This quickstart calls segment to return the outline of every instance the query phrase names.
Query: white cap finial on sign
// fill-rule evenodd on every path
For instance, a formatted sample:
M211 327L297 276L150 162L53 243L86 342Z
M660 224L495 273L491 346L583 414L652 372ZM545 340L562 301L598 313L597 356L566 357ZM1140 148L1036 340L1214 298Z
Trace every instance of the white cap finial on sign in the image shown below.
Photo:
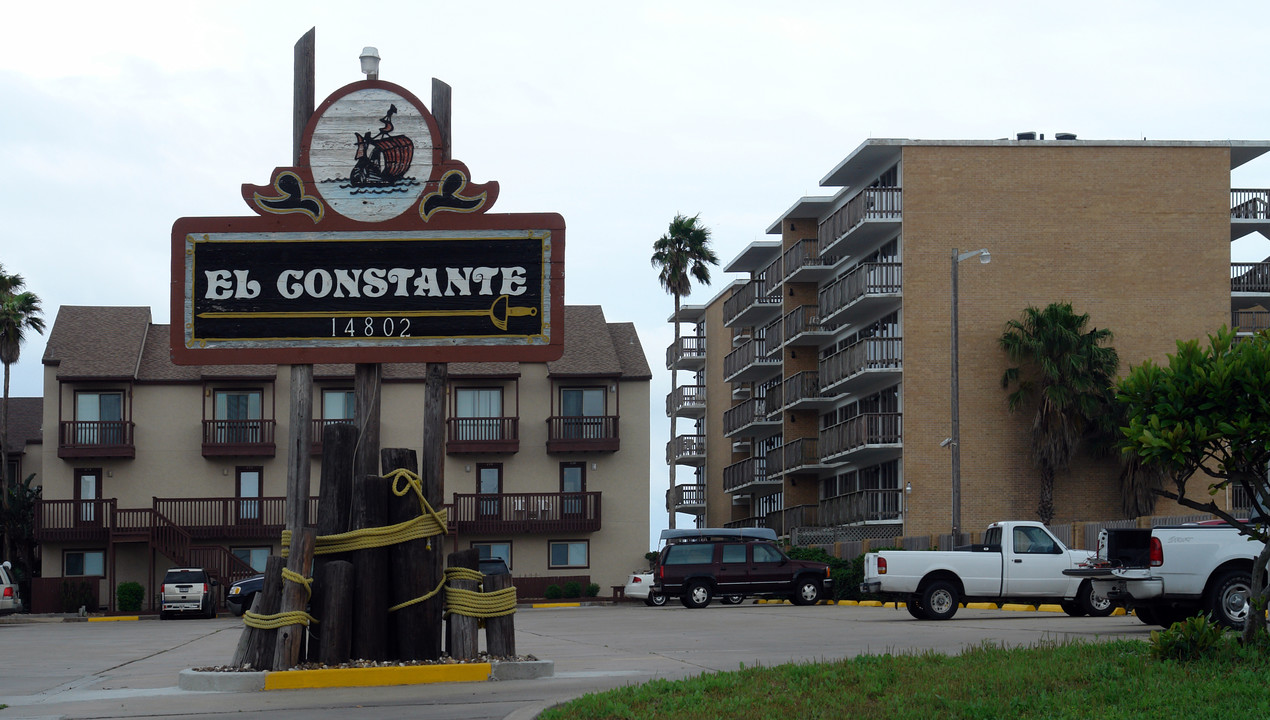
M377 48L368 46L364 48L360 56L361 70L369 80L374 80L378 79L380 59Z

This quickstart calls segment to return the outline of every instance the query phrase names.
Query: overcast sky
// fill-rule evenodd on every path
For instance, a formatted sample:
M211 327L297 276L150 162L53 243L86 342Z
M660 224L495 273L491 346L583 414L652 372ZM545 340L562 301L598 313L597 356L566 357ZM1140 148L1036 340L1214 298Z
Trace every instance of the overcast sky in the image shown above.
M1077 133L1083 139L1266 140L1269 96L1264 3L800 2L356 3L347 1L296 3L8 3L0 31L0 263L41 297L50 327L60 305L149 305L157 323L168 323L170 228L180 216L251 215L238 193L241 183L268 184L272 168L290 164L293 45L316 26L317 103L342 86L362 79L356 58L368 44L382 55L381 76L428 102L433 76L453 87L453 152L478 182L498 180L501 192L493 212L559 212L568 226L566 303L602 305L608 320L635 322L652 369L652 536L665 526L664 400L671 383L664 366L672 299L661 290L649 262L652 244L676 213L700 214L724 263L753 241L801 195L827 194L817 181L867 137L994 139L1025 131ZM13 370L11 396L40 395L44 341L35 335ZM1270 156L1234 172L1231 187L1270 188ZM1235 261L1270 257L1270 244L1257 235L1232 247ZM705 303L729 279L717 270L713 287L696 290L686 302Z

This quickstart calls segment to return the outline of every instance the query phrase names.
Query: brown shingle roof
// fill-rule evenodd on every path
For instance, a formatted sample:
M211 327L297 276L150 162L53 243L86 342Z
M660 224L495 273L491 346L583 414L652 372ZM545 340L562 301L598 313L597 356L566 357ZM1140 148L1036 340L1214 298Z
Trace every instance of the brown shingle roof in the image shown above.
M22 453L28 441L41 441L42 413L42 397L9 397L8 404L7 453Z
M616 355L601 306L565 306L565 345L563 355L559 360L548 363L548 374L552 376L619 376L622 368Z
M56 365L58 379L92 378L111 379L133 378L137 370L150 322L150 309L142 307L108 307L62 306L59 310L47 343L43 360L45 364Z
M652 374L633 323L610 323L608 326L615 351L618 356L622 369L622 375L625 379L638 380L651 380Z

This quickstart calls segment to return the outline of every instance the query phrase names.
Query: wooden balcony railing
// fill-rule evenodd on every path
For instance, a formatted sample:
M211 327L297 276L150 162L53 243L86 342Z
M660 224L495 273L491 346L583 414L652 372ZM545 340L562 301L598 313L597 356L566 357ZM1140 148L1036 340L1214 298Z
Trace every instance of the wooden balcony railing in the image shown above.
M818 450L818 438L798 438L774 449L767 454L766 460L769 476L776 477L805 468L816 467L820 465L820 456Z
M805 334L818 334L828 332L833 329L828 323L822 323L819 313L818 305L801 305L785 315L782 319L783 335L785 344L806 344L798 342L800 337ZM818 339L812 341L818 343Z
M706 399L705 385L684 385L678 387L667 396L666 403L667 416L681 414L693 417L699 417L705 409Z
M764 351L759 357L779 361L781 357L781 350L786 339L784 317L778 317L765 326L761 334L764 339Z
M848 274L821 289L819 293L818 302L822 318L832 318L835 314L868 295L893 295L902 291L902 265L898 263L862 263Z
M121 421L61 421L59 426L58 458L135 458L135 448L133 438L134 422Z
M515 453L519 451L518 417L492 417L456 418L452 417L446 420L446 454L486 453Z
M828 388L866 371L881 370L892 370L897 371L901 369L902 337L873 337L861 340L821 361L820 368L822 387Z
M601 530L601 492L583 492L579 493L514 493L492 494L454 494L450 511L449 528L461 534L480 535L536 534L564 532L595 532Z
M753 489L754 486L769 483L767 472L767 457L755 456L727 466L723 470L723 487L725 492L732 493Z
M818 371L804 371L786 378L782 384L782 395L783 403L782 408L795 406L803 401L820 399L822 395Z
M679 338L678 345L673 342L666 350L666 366L668 370L677 368L681 362L688 364L695 364L689 361L697 361L704 360L706 356L706 338L702 336L691 335Z
M722 527L739 529L746 528L762 528L766 527L766 517L749 517L743 519L725 522Z
M1231 325L1240 332L1254 333L1270 329L1270 311L1256 310L1237 310L1232 312L1232 318Z
M683 511L687 509L704 508L706 501L706 489L704 484L686 484L682 485L676 485L671 493L671 501L673 508L677 511Z
M1270 263L1263 262L1255 263L1231 263L1231 292L1259 293L1270 293Z
M725 436L730 436L758 422L767 422L766 398L760 397L748 400L725 411L723 417L723 431Z
M548 429L547 452L552 453L579 452L615 452L620 450L620 440L618 432L618 416L553 416L547 419Z
M846 454L864 446L899 444L902 440L902 413L870 413L860 415L820 431L822 457L826 459Z
M773 367L779 366L779 359L769 359L767 355L767 340L763 338L755 338L744 343L724 357L724 377L725 381L729 380L753 366L760 363Z
M782 257L778 256L749 282L737 290L724 301L723 314L725 326L730 326L748 310L762 305L777 309L782 301L780 290L783 277L781 271Z
M822 257L819 252L819 242L815 239L805 239L799 241L786 250L783 256L783 278L787 280L797 274L801 270L813 268L830 268L837 262L837 257Z
M848 234L866 220L899 220L902 216L902 189L897 187L885 187L883 188L868 188L862 191L819 225L817 235L819 254L822 256Z
M270 419L253 419L249 420L203 420L202 456L207 457L248 456L274 456L276 452L274 437L276 421Z
M672 462L678 463L699 464L706 457L706 435L681 435L666 443L666 460L668 464Z
M153 498L151 508L117 508L117 499L79 500L40 500L35 513L36 538L41 542L103 541L112 536L149 536L155 544L175 548L181 543L171 536L174 528L194 539L220 541L277 539L285 525L285 497L243 498L205 498ZM317 498L309 498L306 509L309 526L316 523Z
M903 491L894 489L885 490L866 490L821 500L819 504L819 524L825 526L849 525L870 522L892 522L901 519Z
M1231 219L1240 219L1265 220L1270 219L1270 190L1262 189L1231 189Z

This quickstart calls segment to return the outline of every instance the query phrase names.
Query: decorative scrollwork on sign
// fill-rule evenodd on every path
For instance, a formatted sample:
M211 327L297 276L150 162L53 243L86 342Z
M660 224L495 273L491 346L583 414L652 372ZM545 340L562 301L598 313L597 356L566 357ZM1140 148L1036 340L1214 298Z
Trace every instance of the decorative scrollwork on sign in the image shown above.
M437 191L425 195L420 205L419 213L426 223L434 213L444 211L466 213L478 212L486 202L487 192L482 192L474 196L465 196L460 194L469 182L462 170L452 169L443 175Z
M309 216L315 224L321 222L324 214L324 204L317 198L305 193L304 183L296 173L288 170L280 172L274 177L273 188L278 194L272 197L263 195L259 192L254 193L254 203L264 212L278 214L300 213Z

